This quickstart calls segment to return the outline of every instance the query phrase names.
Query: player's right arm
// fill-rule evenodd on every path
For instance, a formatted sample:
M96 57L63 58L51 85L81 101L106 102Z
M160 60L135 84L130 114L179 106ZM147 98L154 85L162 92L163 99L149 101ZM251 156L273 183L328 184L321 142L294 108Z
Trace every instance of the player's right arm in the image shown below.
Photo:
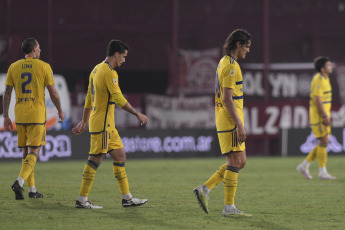
M91 111L92 101L92 88L91 90L92 84L92 78L90 74L89 83L87 94L85 99L85 103L84 107L82 120L80 121L76 127L72 128L72 132L76 135L80 135L85 129L87 122L88 122Z
M315 78L312 83L311 91L313 92L314 98L314 103L317 109L319 114L323 117L323 122L325 126L329 126L331 123L331 121L329 117L328 117L323 105L322 100L322 96L323 92L321 78L319 77L320 78Z
M238 139L239 143L241 143L245 141L247 136L245 131L244 126L241 120L238 115L233 99L233 95L234 89L232 88L223 87L223 101L226 108L231 118L234 122L236 124L237 128Z
M230 65L225 66L221 73L223 77L221 78L222 82L223 90L223 102L231 118L237 126L237 130L238 142L241 143L245 141L247 137L246 132L244 128L244 126L241 120L238 115L235 104L233 98L234 89L235 89L237 75L239 74L238 69L236 69L234 64L230 64Z
M328 117L326 112L323 106L323 105L322 101L321 96L314 96L314 102L317 109L319 113L323 118L323 123L326 127L327 126L331 125L331 121L329 117Z
M3 110L4 122L3 124L5 129L9 131L12 130L13 130L12 122L10 118L9 117L8 112L11 99L12 89L13 91L13 86L7 85L6 86L6 87L3 98Z

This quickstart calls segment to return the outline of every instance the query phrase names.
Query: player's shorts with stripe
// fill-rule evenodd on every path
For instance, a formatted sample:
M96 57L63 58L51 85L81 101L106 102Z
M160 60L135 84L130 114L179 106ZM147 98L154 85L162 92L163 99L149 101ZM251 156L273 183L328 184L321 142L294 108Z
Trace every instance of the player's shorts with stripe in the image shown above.
M319 138L323 137L327 135L330 135L331 131L331 126L326 126L321 122L316 124L311 124L312 131L315 137L315 138Z
M245 144L244 142L240 144L238 141L237 136L236 128L235 128L231 130L221 131L217 131L218 137L222 155L227 155L233 153L231 152L244 151L245 149Z
M37 147L44 146L46 143L46 128L45 124L33 125L23 125L17 124L18 145L18 147L22 148L23 147Z
M101 133L95 134L91 134L91 139L89 155L94 155L92 156L98 155L102 155L110 152L110 151L118 149L123 148L123 145L120 137L117 130L113 130L108 130Z

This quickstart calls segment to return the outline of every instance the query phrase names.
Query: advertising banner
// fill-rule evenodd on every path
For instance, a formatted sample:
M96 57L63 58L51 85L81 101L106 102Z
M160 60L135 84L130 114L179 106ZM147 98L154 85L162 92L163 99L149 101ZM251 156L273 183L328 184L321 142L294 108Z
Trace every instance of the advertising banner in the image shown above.
M220 156L220 151L216 131L213 129L193 129L171 130L136 130L119 130L120 135L128 158L156 158L167 157ZM90 146L90 136L87 131L77 137L70 131L51 131L47 133L46 142L46 146L42 147L40 152L39 161L44 162L54 160L87 160ZM17 147L17 134L14 132L0 132L0 162L11 161L22 158L22 150ZM109 158L109 154L105 157Z
M281 135L281 151L283 156L297 156L306 155L318 144L318 140L314 136L310 128L305 129L290 129L282 130ZM331 135L329 139L329 143L327 149L329 155L345 155L345 128L332 128Z
M146 108L147 114L149 121L146 127L149 129L169 129L192 128L215 128L214 111L214 98L211 96L189 97L172 97L153 95L147 95L146 98Z
M186 95L201 95L210 94L214 93L214 89L215 75L219 60L221 56L219 48L211 48L213 49L201 50L179 50L178 62L177 64L178 80L177 85L179 93Z
M304 101L304 100L308 101L312 79L316 73L313 63L273 63L269 65L268 82L268 98L272 101L277 101L285 99ZM263 64L260 63L256 64L243 63L243 88L247 101L255 101L262 100L265 94L264 81L265 81L263 69ZM344 94L344 73L344 66L333 63L335 68L334 73L330 75L330 79L332 87L333 103L339 103L341 98L340 94Z

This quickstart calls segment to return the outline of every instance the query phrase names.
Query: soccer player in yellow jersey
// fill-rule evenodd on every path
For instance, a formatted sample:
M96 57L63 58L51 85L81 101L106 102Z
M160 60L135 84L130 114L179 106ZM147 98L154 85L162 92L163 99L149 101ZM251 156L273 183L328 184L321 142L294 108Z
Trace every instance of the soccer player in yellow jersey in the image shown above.
M29 198L43 198L42 194L38 192L35 186L34 173L34 169L41 147L45 145L46 129L45 125L46 121L45 90L46 86L51 98L58 111L58 115L61 121L65 118L61 107L60 98L55 86L52 69L49 64L39 60L41 50L39 44L35 38L29 38L23 41L21 48L26 57L10 65L5 82L6 87L3 100L4 122L4 126L6 130L13 130L13 125L8 113L12 90L15 89L16 98L15 111L15 122L17 127L18 139L18 147L22 148L23 152L23 157L21 170L18 178L11 187L15 194L15 199L20 200L24 199L23 192L23 185L26 180L29 187Z
M126 154L118 132L115 127L114 112L116 104L126 111L136 116L143 126L148 120L147 116L136 111L122 95L119 85L119 79L115 68L119 67L124 63L128 53L128 46L124 43L118 40L111 40L108 46L106 59L92 70L89 80L89 84L82 121L76 127L72 129L73 133L77 135L81 134L84 130L87 123L89 120L89 131L91 135L90 148L88 160L83 171L83 177L79 196L74 207L79 208L99 209L103 207L95 205L88 200L88 195L91 189L97 169L101 163L105 154L109 153L113 160L113 172L116 179L122 195L122 207L139 206L145 204L148 200L134 197L130 192L125 166Z
M313 78L311 85L310 100L309 115L311 128L314 135L319 141L319 142L300 165L297 166L297 170L301 172L304 177L308 179L313 179L309 172L309 166L313 160L318 159L319 171L319 179L333 180L337 178L328 173L326 168L327 156L327 147L331 130L331 116L332 94L332 89L329 77L333 71L332 64L329 58L325 57L319 57L314 60L314 66L318 73Z
M225 198L224 203L223 216L228 217L247 217L252 216L237 209L234 202L237 187L238 175L240 169L244 168L246 161L245 141L247 136L244 127L243 102L242 75L238 60L245 59L246 55L249 51L251 44L251 35L245 30L239 29L232 32L226 39L223 49L224 56L220 61L216 71L215 94L215 112L218 137L222 154L226 157L227 163L221 166L213 176L201 186L196 187L193 191L202 209L208 214L208 204L209 192L218 184L223 181L225 190Z

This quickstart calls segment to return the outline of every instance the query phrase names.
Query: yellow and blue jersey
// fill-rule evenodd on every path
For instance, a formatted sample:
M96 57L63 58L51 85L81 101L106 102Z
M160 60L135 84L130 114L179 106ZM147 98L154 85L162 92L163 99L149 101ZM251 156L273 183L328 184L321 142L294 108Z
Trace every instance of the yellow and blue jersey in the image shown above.
M114 116L115 108L115 104L122 107L128 102L123 96L119 86L119 80L117 72L114 70L108 62L102 62L95 67L90 74L88 90L85 103L85 108L91 108L89 123L89 133L94 134L100 133L106 130L115 130L115 120Z
M219 63L216 74L215 101L215 114L217 131L220 132L229 131L235 129L236 126L234 122L231 118L224 104L223 99L223 87L234 89L233 98L237 113L243 124L244 124L243 105L243 94L242 85L243 79L241 70L239 65L236 60L232 57L227 55L222 58Z
M45 124L46 120L45 91L45 87L51 85L55 84L52 70L49 64L38 59L30 58L24 58L10 65L7 75L5 84L14 87L16 96L15 113L15 118L16 124Z
M322 114L320 114L315 104L315 96L317 96L321 97L321 101L325 111L328 117L332 116L331 115L332 97L332 88L331 86L329 77L325 77L318 73L313 77L311 85L309 114L310 122L311 126L312 125L322 122L323 118L322 119Z

